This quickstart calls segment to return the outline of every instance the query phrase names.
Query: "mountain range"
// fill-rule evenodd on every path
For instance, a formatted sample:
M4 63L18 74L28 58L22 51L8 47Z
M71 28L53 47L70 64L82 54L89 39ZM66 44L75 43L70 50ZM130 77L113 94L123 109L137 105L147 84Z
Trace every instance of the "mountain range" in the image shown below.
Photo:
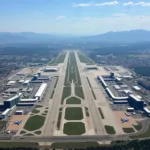
M0 32L0 43L6 42L4 43L11 42L20 42L37 41L43 41L54 40L71 39L69 38L73 39L87 41L99 41L112 42L110 41L117 42L131 42L146 41L150 41L150 31L142 30L132 30L128 31L112 32L109 32L102 34L90 36L73 36L69 35L51 34L45 34L30 32L20 32L16 33L4 32Z

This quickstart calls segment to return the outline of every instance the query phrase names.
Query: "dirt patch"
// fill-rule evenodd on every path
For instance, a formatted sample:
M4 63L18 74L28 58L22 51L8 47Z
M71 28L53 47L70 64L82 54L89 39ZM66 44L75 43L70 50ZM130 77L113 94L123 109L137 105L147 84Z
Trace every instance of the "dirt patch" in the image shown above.
M23 126L29 116L30 115L14 115L11 119L9 123L9 125L7 129L8 130L12 131L13 130L17 131L21 129L22 127L23 129ZM18 122L16 121L21 121L20 125L15 124L14 122Z

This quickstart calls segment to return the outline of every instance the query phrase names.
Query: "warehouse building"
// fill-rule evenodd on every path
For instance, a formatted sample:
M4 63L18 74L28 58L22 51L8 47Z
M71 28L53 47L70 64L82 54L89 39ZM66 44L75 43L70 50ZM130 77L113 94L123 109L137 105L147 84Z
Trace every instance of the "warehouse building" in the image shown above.
M5 109L10 108L11 108L16 105L19 101L20 99L20 95L21 97L22 93L20 93L11 98L4 101L4 107Z
M87 65L85 69L88 70L97 70L98 69L96 65L88 65L88 67Z
M24 114L24 110L17 110L15 113L15 115L23 115Z
M48 67L44 69L44 72L57 72L58 70L58 68L56 67Z
M38 98L36 99L41 100L45 91L47 87L47 83L42 83L39 89L35 95L34 98Z
M143 109L144 107L144 101L135 96L136 95L131 94L130 96L129 94L129 101L130 105L136 109Z

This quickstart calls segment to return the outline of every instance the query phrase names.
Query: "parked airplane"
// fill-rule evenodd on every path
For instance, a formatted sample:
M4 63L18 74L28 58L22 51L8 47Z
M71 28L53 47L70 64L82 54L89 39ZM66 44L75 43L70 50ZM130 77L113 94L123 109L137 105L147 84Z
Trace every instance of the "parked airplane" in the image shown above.
M129 122L129 119L121 118L122 123Z
M19 125L21 124L22 120L18 121L15 121L14 124Z

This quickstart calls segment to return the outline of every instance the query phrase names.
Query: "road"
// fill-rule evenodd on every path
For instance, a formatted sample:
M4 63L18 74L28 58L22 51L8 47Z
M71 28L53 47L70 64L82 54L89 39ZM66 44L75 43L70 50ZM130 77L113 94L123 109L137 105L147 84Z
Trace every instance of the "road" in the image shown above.
M46 120L46 124L43 135L46 136L52 136L56 127L58 113L59 105L60 103L63 90L63 86L65 78L65 72L67 65L67 63L66 63L68 60L68 54L67 52L64 64L65 65L63 69L62 68L62 73L60 73L57 85L55 91L51 105L51 108L48 114L48 116Z
M86 136L50 136L46 137L46 136L41 137L43 136L39 137L30 137L32 136L25 137L27 136L23 137L14 137L13 140L15 142L32 142L30 141L35 142L80 142L95 141L109 141L124 140L129 140L129 138L125 135L116 135L118 136L112 135L102 135L104 136L96 135L88 135Z

